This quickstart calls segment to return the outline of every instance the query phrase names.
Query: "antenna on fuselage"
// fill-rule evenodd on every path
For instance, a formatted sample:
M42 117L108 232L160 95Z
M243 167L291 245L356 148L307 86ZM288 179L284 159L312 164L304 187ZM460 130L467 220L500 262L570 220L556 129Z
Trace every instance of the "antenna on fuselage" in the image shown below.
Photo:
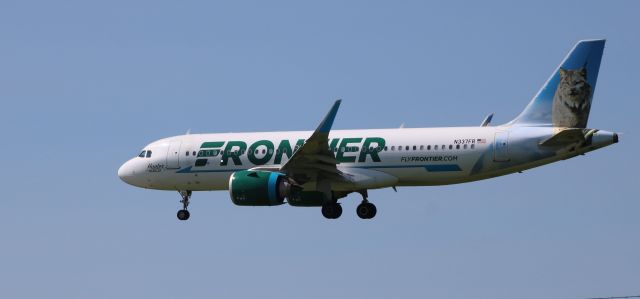
M190 135L191 131L191 129L188 129L186 133L184 134L186 135Z

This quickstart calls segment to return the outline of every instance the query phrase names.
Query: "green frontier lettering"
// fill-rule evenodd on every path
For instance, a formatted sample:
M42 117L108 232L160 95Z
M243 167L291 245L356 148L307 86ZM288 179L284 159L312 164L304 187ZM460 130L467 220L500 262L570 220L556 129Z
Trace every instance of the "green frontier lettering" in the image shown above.
M348 151L352 151L348 149L355 146L361 142L363 138L343 138L341 142L337 153L336 158L339 163L345 162L348 163L352 163L356 161L356 156L345 156L345 152Z
M242 141L229 141L224 149L220 164L221 166L225 166L228 164L228 160L230 157L235 165L242 165L242 163L239 156L244 153L247 147L246 143Z
M335 138L331 140L330 145L330 149L332 152L336 152L336 148L338 143L340 139L339 138Z
M221 148L224 144L224 142L221 142L217 141L215 142L205 142L201 145L200 149L208 149L206 150L200 150L197 155L197 157L210 157L217 156L220 152L219 148Z
M291 146L289 140L282 140L279 144L275 155L274 164L281 164L283 154L287 154L287 158L291 158L293 151ZM297 149L301 147L304 143L305 139L298 139L295 148Z
M357 162L366 162L366 155L370 155L373 162L382 162L378 154L378 153L383 150L386 144L385 139L378 137L370 137L365 139ZM374 145L371 144L376 144Z
M260 140L255 142L247 149L247 143L243 141L228 141L222 152L220 166L227 166L230 158L233 162L233 165L242 165L241 156L247 153L247 157L250 162L255 165L267 165L273 156L274 158L273 164L281 164L285 154L290 159L293 155L294 151L302 147L305 141L304 139L298 139L293 149L289 140L281 140L276 151L274 151L274 143L269 140ZM336 160L340 163L363 163L367 161L367 156L370 156L372 162L381 162L379 154L383 150L386 145L386 139L378 137L367 137L362 144L363 138L334 138L329 141L329 148L336 153ZM220 149L226 142L204 142L201 146L202 150L198 153L198 157L208 157L217 156ZM266 147L263 158L258 157L256 151L260 147ZM358 153L354 150L362 143Z
M201 146L201 148L219 148L223 146L224 144L224 142L217 141L215 142L204 142Z
M274 145L272 141L266 140L259 140L251 145L248 150L247 154L249 161L255 165L262 165L267 164L273 155ZM261 158L256 157L256 152L258 147L265 146L266 148L265 155Z

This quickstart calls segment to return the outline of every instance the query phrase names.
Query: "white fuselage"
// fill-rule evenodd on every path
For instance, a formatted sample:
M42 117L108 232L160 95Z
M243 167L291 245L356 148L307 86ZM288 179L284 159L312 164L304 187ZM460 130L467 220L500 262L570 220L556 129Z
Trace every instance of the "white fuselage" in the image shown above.
M329 144L339 163L337 167L340 171L354 178L352 183L332 185L333 190L350 191L398 186L417 186L440 185L466 182L489 178L515 172L572 157L617 142L617 136L611 132L599 131L594 134L590 143L586 146L542 147L540 143L558 131L553 127L522 127L498 126L492 127L417 128L355 130L332 130L329 135ZM144 147L145 157L136 157L126 162L119 170L118 174L125 182L139 187L164 190L185 190L198 191L227 189L232 172L258 167L277 168L285 163L296 149L296 144L300 145L311 135L311 131L231 133L217 134L194 134L171 137L156 141Z

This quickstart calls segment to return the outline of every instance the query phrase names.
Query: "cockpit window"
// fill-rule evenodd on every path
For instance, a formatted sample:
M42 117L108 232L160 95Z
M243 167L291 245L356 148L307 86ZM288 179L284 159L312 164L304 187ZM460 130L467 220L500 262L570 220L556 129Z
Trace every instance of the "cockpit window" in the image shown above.
M146 157L146 158L150 158L152 154L152 152L150 149L148 152L147 150Z
M140 157L144 158L146 153L146 151L143 151L137 156Z

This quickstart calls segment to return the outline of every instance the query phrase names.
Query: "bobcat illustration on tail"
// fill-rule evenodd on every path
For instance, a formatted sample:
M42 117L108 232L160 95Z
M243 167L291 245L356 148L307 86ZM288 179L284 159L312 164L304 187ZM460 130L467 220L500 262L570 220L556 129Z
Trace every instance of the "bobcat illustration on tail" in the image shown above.
M600 65L605 44L605 39L580 40L553 72L520 115L510 122L511 125L520 126L543 126L554 127L560 130L567 128L576 128L581 129L586 128L598 77Z
M591 104L591 98L592 89L587 80L587 68L584 66L576 70L567 70L560 67L560 82L553 98L552 115L552 122L555 127L585 128L587 123Z

